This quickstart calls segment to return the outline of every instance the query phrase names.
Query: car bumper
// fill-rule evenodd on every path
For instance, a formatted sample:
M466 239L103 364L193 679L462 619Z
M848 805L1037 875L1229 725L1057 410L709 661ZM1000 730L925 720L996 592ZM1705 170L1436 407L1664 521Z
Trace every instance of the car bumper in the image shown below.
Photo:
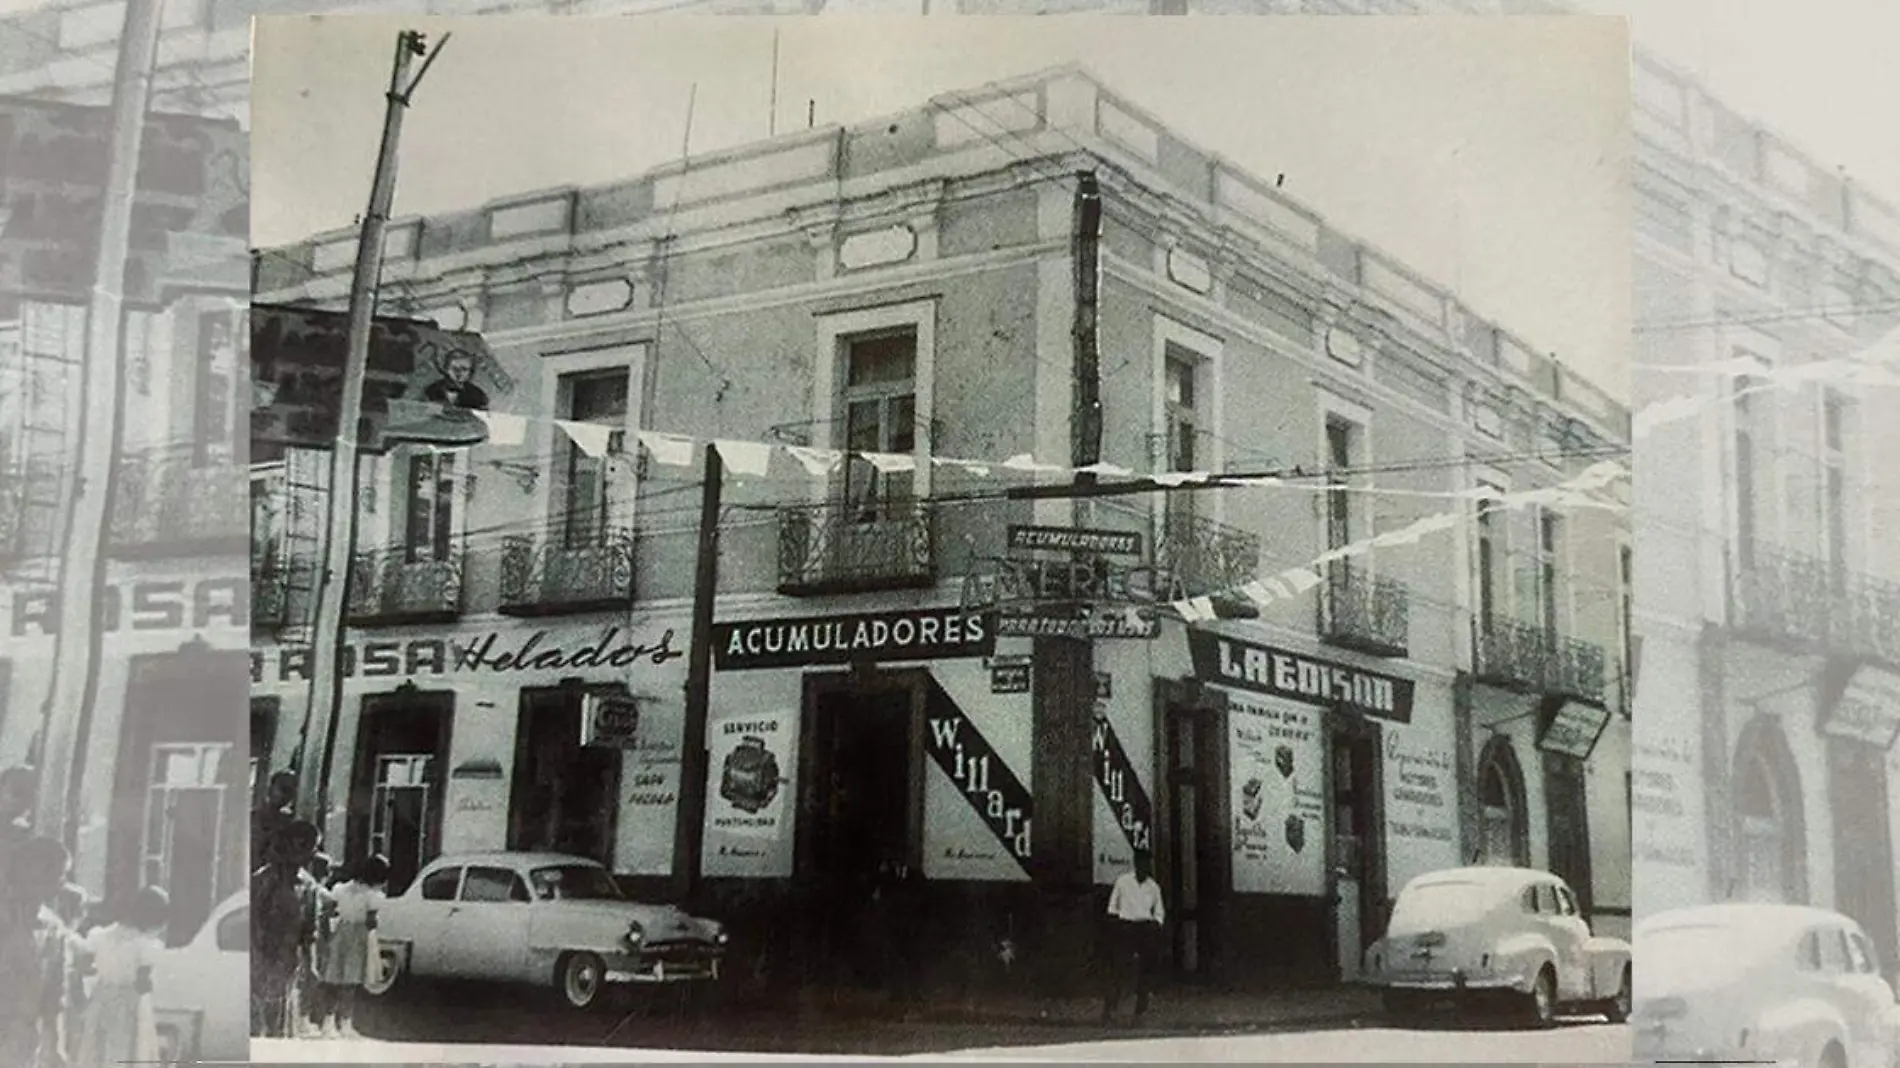
M716 980L720 974L721 954L697 948L689 950L662 948L656 948L633 952L624 952L608 956L605 980L612 983L656 984Z
M1518 978L1493 974L1473 975L1455 971L1440 973L1387 973L1369 977L1368 982L1376 987L1398 991L1441 993L1518 991L1524 988Z

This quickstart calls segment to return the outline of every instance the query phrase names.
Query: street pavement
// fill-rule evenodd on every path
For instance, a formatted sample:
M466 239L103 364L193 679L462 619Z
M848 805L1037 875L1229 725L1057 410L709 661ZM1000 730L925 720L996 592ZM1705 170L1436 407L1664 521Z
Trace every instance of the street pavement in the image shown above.
M294 1041L253 1044L253 1060L350 1063L506 1061L572 1063L615 1059L674 1060L725 1054L731 1059L893 1057L969 1060L1017 1059L1124 1060L1628 1063L1629 1029L1586 1018L1544 1031L1520 1030L1502 1021L1470 1022L1441 1018L1396 1028L1380 1016L1371 992L1351 988L1261 995L1184 992L1162 995L1140 1027L1126 1020L1102 1026L1098 999L984 998L980 1002L937 999L906 1015L880 998L808 998L774 1004L699 1004L671 999L676 991L641 991L602 1011L578 1013L556 1004L550 992L485 985L429 984L392 1000L359 1000L358 1024L367 1042ZM524 1060L521 1047L540 1047Z

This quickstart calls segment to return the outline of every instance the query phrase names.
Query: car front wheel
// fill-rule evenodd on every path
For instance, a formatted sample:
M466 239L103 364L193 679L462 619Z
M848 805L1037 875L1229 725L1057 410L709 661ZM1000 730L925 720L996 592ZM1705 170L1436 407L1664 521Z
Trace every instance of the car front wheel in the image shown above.
M381 944L378 948L377 957L371 974L365 977L363 988L368 996L380 998L390 995L400 984L406 971L405 953L401 944Z
M598 955L587 952L571 952L561 956L556 965L556 986L564 1000L571 1008L582 1010L591 1009L600 1003L606 987L605 964Z

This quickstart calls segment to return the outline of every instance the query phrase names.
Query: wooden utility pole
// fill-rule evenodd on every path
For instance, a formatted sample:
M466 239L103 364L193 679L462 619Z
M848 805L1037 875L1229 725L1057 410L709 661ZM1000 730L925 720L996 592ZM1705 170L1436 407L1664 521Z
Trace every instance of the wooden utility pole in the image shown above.
M698 544L687 680L685 690L678 814L674 854L674 884L678 901L684 905L697 887L703 851L708 782L707 730L712 659L711 634L714 618L718 576L718 529L724 464L715 444L707 443Z
M348 598L356 535L361 411L386 227L395 189L398 149L403 117L417 87L450 35L446 35L431 52L421 32L401 31L397 37L382 138L367 209L362 220L350 299L347 351L326 506L326 529L319 547L325 563L316 576L316 611L312 636L311 696L304 724L306 738L311 723L321 712L325 731L316 783L301 775L302 807L311 812L320 828L326 827L331 815L330 781L343 699L343 666ZM412 80L408 71L416 56L426 57ZM309 748L301 747L307 764Z
M107 170L85 337L84 397L78 406L76 477L72 480L64 525L68 541L60 569L53 675L42 717L43 764L36 824L41 834L56 834L73 850L82 820L85 761L97 697L104 621L96 617L104 607L111 500L123 434L120 407L124 357L124 286L138 171L158 45L161 0L128 0L112 96Z

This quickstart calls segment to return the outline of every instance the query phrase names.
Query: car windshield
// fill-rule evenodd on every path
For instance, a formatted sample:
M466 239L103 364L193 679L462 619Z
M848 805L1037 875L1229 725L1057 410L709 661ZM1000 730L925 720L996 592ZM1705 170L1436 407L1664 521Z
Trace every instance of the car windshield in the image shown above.
M533 871L530 876L535 896L539 900L624 900L624 896L610 874L602 868L583 865L565 865L540 868Z
M1472 880L1443 880L1416 884L1407 888L1396 902L1388 927L1392 934L1406 934L1470 923L1482 917L1496 896L1494 889Z

